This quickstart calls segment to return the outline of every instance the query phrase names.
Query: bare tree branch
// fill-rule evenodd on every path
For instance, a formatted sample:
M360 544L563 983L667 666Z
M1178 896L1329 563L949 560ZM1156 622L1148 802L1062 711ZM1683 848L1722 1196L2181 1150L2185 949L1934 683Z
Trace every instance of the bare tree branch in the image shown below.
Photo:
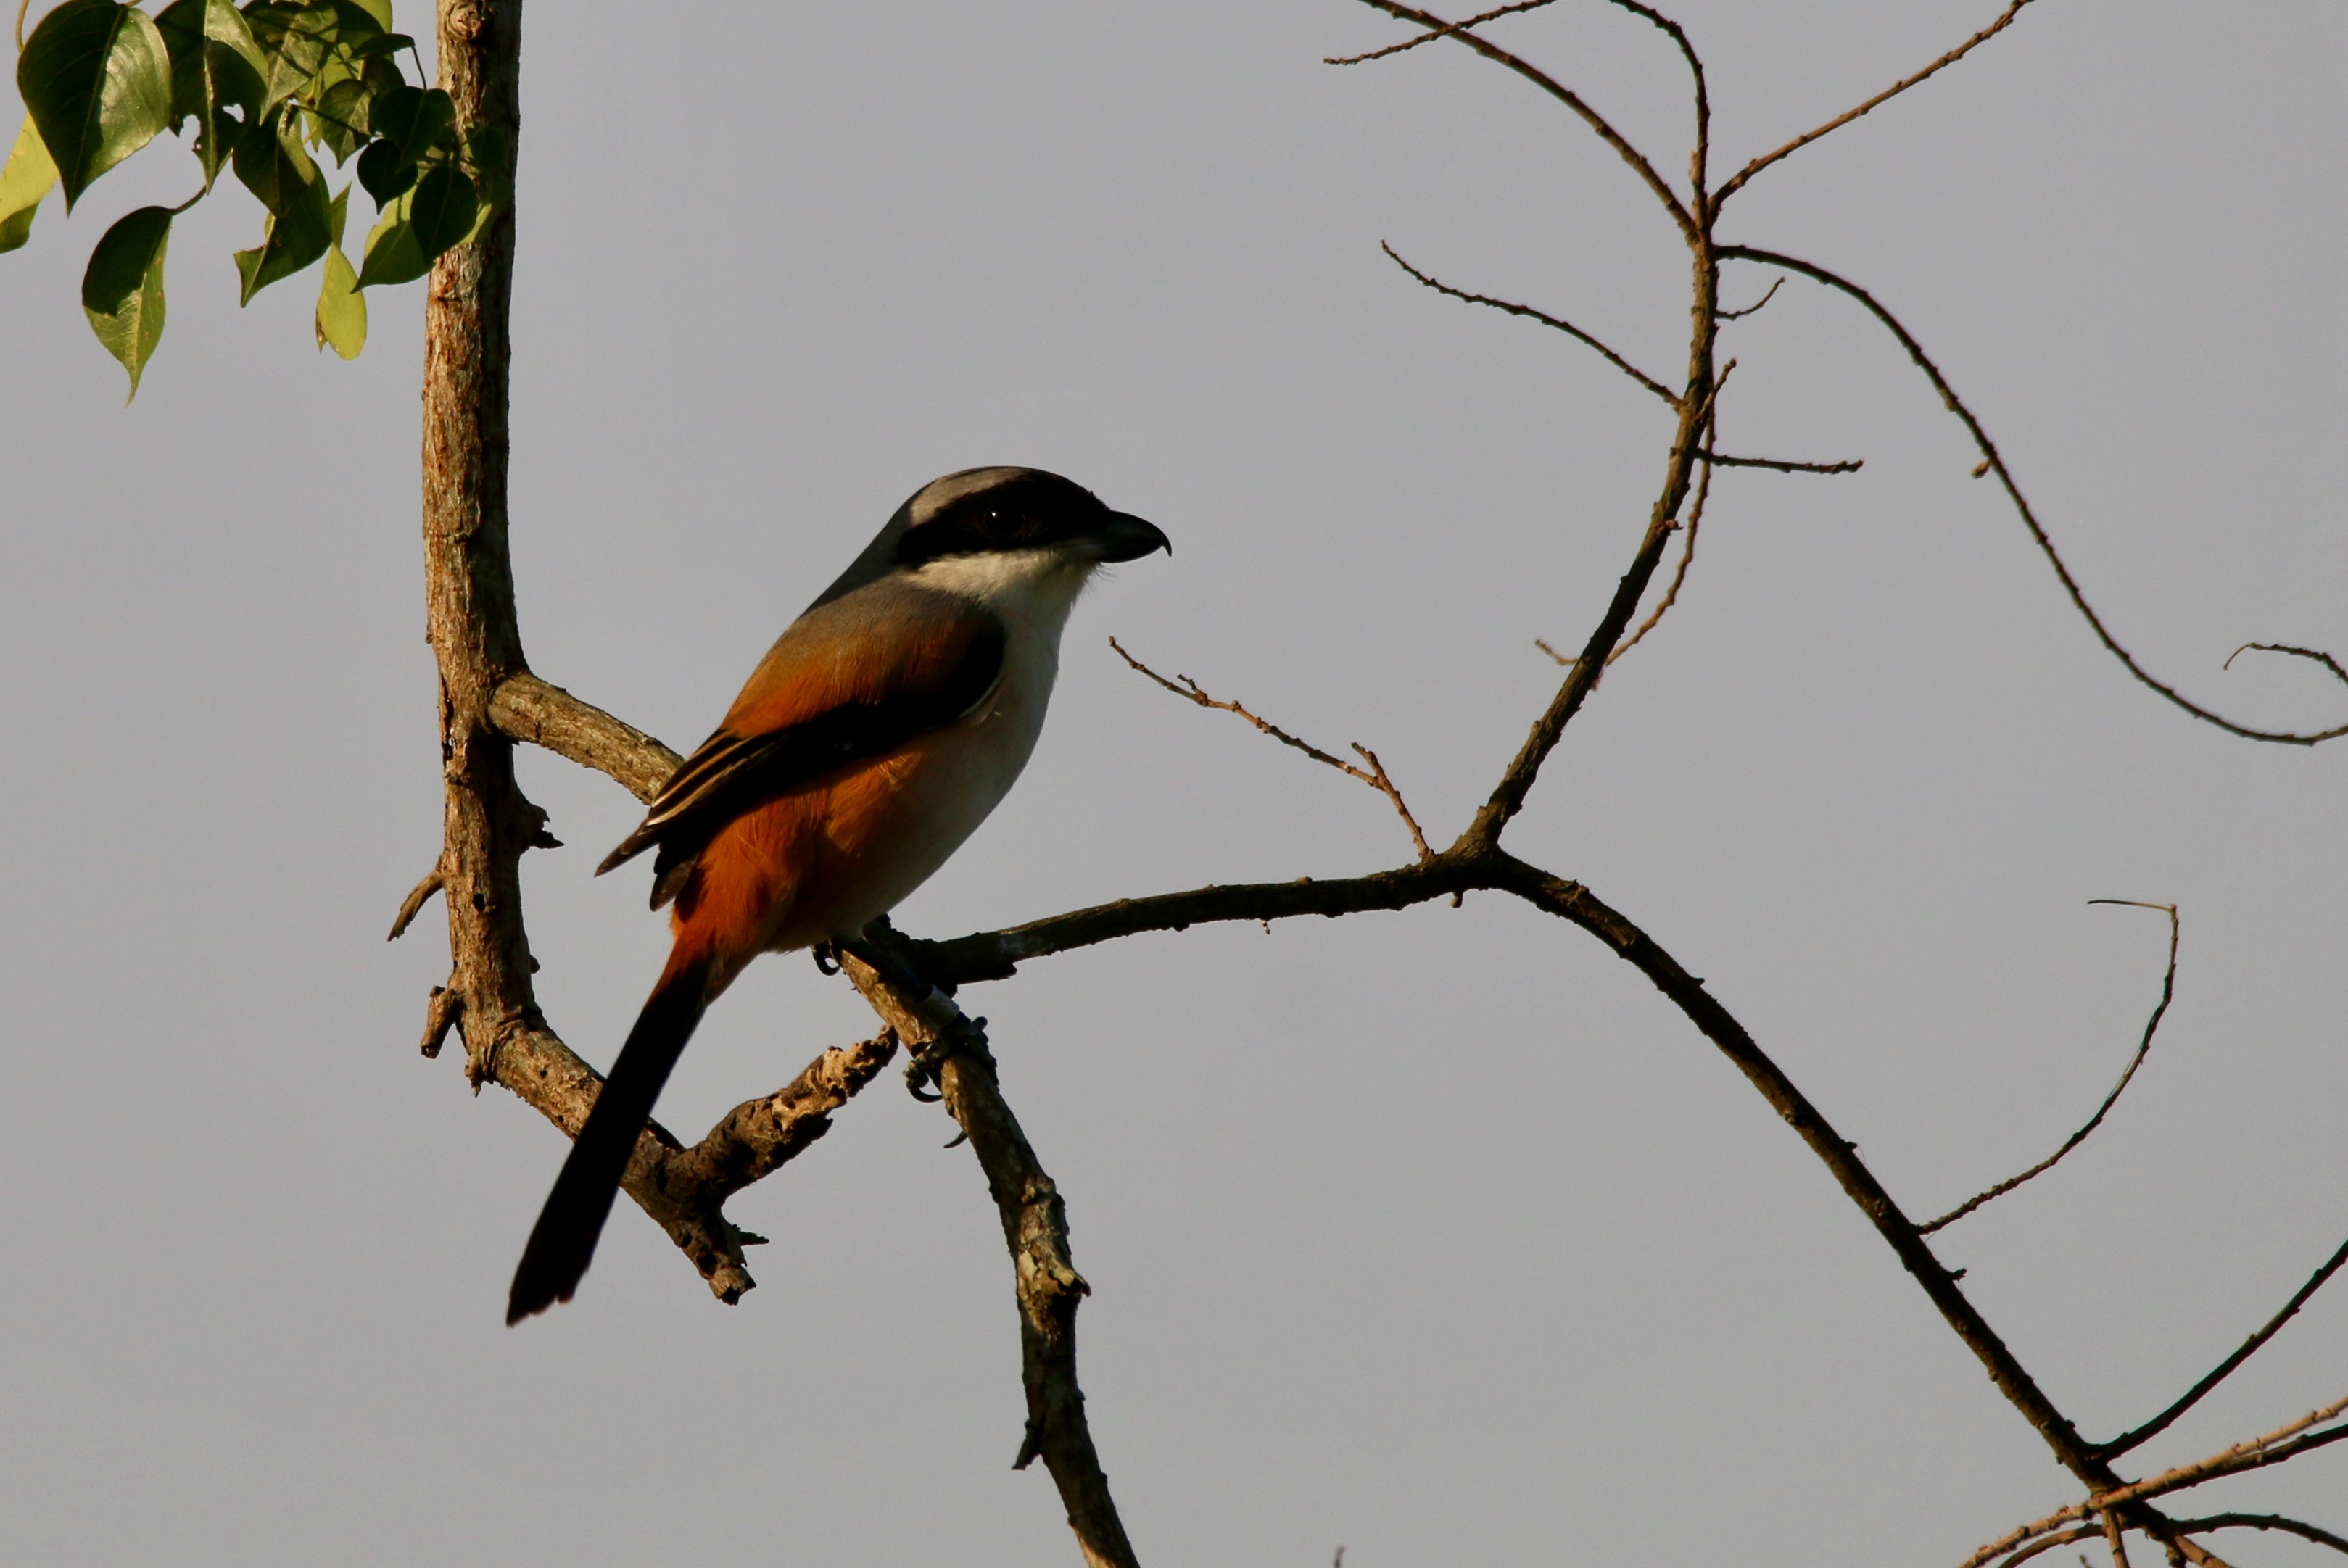
M1897 339L1972 436L1988 470L1995 472L2028 530L2053 568L2074 605L2108 651L2140 682L2187 712L2237 736L2260 741L2309 746L2348 734L2348 723L2314 733L2273 732L2240 724L2196 703L2147 671L2113 635L2085 597L1982 426L1911 333L1864 288L1825 269L1795 258L1750 246L1719 246L1719 257L1773 266L1803 275L1840 291L1859 302Z
M1199 706L1234 713L1268 736L1372 787L1387 797L1406 826L1421 861L1433 860L1434 853L1403 796L1374 753L1355 742L1352 748L1370 764L1369 771L1354 766L1268 722L1233 700L1215 700L1189 676L1179 674L1171 681L1135 658L1112 636L1107 640L1112 649L1133 669L1169 692Z
M2097 1446L2108 1457L2128 1452L2168 1428L2267 1344L2348 1261L2348 1240L2343 1242L2271 1318L2182 1396L2151 1419Z
M1710 203L1715 210L1762 170L1835 130L1849 124L1952 65L2007 27L2031 0L2014 0L1996 20L1953 50L1921 69L1838 116L1772 151L1752 160L1714 193Z
M2319 663L2344 683L2348 683L2348 671L2333 655L2321 651L2292 645L2261 642L2250 642L2243 645L2230 655L2221 669L2229 669L2241 651L2271 651L2301 658Z
M1859 471L1864 466L1864 459L1816 462L1735 456L1704 449L1698 455L1706 462L1722 466L1735 466L1768 469L1781 472L1828 475L1838 475Z
M1673 39L1693 75L1694 124L1690 169L1693 206L1699 218L1697 229L1709 231L1712 204L1706 193L1708 186L1707 166L1710 149L1710 108L1705 67L1681 24L1637 0L1608 0L1612 4L1648 21Z
M1343 67L1366 63L1403 53L1457 33L1509 15L1540 8L1551 4L1554 0L1519 0L1515 2L1457 22L1446 24L1400 43L1349 56L1324 57L1323 64Z
M829 1049L777 1092L745 1102L726 1114L695 1147L669 1152L653 1173L652 1183L664 1196L683 1206L715 1212L733 1194L769 1175L830 1130L829 1113L840 1108L885 1068L897 1052L898 1038L892 1030L850 1047Z
M437 863L433 869L413 888L401 904L386 940L396 940L406 932L428 898L442 890L445 880L441 867Z
M1695 554L1704 508L1707 503L1714 466L1707 459L1702 463L1696 489L1689 508L1681 556L1665 592L1646 619L1606 656L1607 665L1612 666L1645 638L1676 603ZM1545 643L1536 642L1558 662L1570 664ZM1716 415L1707 421L1707 441L1710 437L1710 426L1716 422Z
M2209 1457L2097 1495L2088 1506L2106 1509L2203 1484L2211 1480L2284 1461L2312 1450L2348 1438L2348 1423L2312 1432L2308 1430L2348 1411L2348 1397L2302 1416L2262 1436L2250 1440Z
M1425 286L1447 295L1468 302L1482 304L1536 321L1568 334L1601 354L1607 361L1674 409L1680 406L1680 397L1657 380L1637 368L1613 349L1573 323L1530 307L1485 295L1465 292L1425 273L1399 255L1389 243L1381 241L1381 249L1404 271Z
M2051 1536L2026 1546L2006 1557L1998 1564L1998 1568L2010 1568L2059 1546L2102 1536L2105 1531L2099 1523L2075 1527L2066 1532Z
M491 694L488 714L499 732L510 738L534 743L616 780L640 800L650 802L683 759L656 740L524 670L507 677Z
M1088 1286L1072 1263L1065 1204L1000 1091L993 1063L959 1051L945 1056L937 1070L941 1093L979 1161L996 1204L1014 1271L1021 1321L1023 1378L1029 1415L1014 1469L1041 1457L1054 1479L1087 1564L1094 1568L1138 1568L1089 1433L1076 1365L1076 1317ZM943 1042L929 1000L911 999L853 955L842 955L842 966L870 1003L914 1050L925 1051Z
M2176 1522L2175 1526L2179 1532L2198 1532L2233 1529L2251 1529L2288 1532L2348 1555L2348 1539L2305 1522L2280 1514L2230 1512Z
M1570 109L1639 175L1692 244L1698 241L1699 230L1686 205L1629 140L1580 96L1518 56L1468 30L1465 23L1450 23L1426 11L1391 0L1362 0L1365 4L1444 36L1452 38L1535 84Z
M1776 295L1785 280L1781 277L1773 280L1761 297L1752 305L1739 309L1723 309L1717 313L1720 320L1724 322L1746 318L1758 313Z
M2101 1124L2147 1056L2159 1026L2173 999L2179 937L2178 913L2175 906L2119 899L2093 899L2089 903L2140 907L2166 912L2169 922L2169 937L2168 963L2160 997L2145 1027L2140 1043L2119 1079L2090 1119L2049 1156L2024 1171L1972 1197L1951 1211L1920 1226L1921 1234L1931 1235L2047 1171L2084 1142Z

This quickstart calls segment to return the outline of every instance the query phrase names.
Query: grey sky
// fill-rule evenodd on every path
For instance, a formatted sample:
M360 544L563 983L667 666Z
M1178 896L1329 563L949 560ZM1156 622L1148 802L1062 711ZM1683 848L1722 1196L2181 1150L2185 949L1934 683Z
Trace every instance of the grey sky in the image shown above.
M446 952L436 910L396 948L380 938L440 832L415 524L418 290L384 292L357 364L312 353L312 274L234 309L230 250L254 242L259 209L229 190L174 234L170 329L134 407L76 309L88 245L122 210L185 195L192 159L146 154L0 263L7 838L0 948L15 1037L0 1105L0 1556L12 1564L617 1564L757 1557L824 1565L1073 1562L1048 1479L1008 1471L1022 1421L1008 1270L981 1179L942 1118L884 1080L801 1164L737 1202L762 1287L728 1310L625 1208L577 1303L514 1331L499 1326L506 1277L562 1148L535 1115L413 1050ZM1133 892L1372 868L1408 851L1377 796L1126 672L1105 635L1320 741L1376 747L1434 834L1457 832L1557 677L1531 643L1585 632L1644 522L1668 426L1653 400L1556 333L1427 295L1377 251L1570 315L1661 374L1680 363L1684 253L1620 163L1531 88L1450 48L1339 72L1316 62L1403 33L1335 0L965 6L870 2L844 7L539 5L527 20L513 499L523 630L537 670L682 747L706 732L760 649L921 481L981 461L1053 466L1167 528L1177 553L1125 569L1077 609L1054 718L1025 782L900 922L943 937ZM1138 938L982 987L1011 1098L1071 1206L1093 1425L1145 1562L1365 1567L1569 1562L1940 1564L2074 1494L1851 1207L1735 1073L1628 969L1574 931L1487 897L1464 908ZM2098 1434L2151 1412L2262 1318L2343 1235L2343 752L2251 745L2188 721L2101 653L1898 348L1824 291L1796 282L1730 336L1729 450L1869 460L1853 478L1724 476L1683 605L1609 680L1544 777L1513 843L1642 919L1742 1017L1917 1213L1933 1212L2052 1148L2109 1086L2158 989L2161 917L2087 898L2176 899L2186 919L2179 998L2141 1081L2086 1149L1946 1238L1969 1287L2057 1399ZM2286 661L2219 662L2254 637L2348 650L2341 436L2347 28L2334 5L2044 2L1972 61L1756 183L1728 231L1846 270L1902 311L1985 418L2117 632L2185 690L2258 721L2336 723L2348 693ZM1776 145L1972 33L1993 4L1706 1L1679 7L1713 66L1723 167ZM608 1062L664 946L638 876L588 876L636 810L610 783L533 754L525 779L570 846L525 866L542 1000L574 1048ZM759 966L710 1018L662 1105L686 1130L872 1026L852 993L795 958ZM1565 0L1509 30L1676 171L1685 115L1675 56L1632 17ZM2333 1294L2147 1459L2192 1458L2347 1391L2348 1294ZM2221 1496L2342 1519L2343 1459L2324 1455Z

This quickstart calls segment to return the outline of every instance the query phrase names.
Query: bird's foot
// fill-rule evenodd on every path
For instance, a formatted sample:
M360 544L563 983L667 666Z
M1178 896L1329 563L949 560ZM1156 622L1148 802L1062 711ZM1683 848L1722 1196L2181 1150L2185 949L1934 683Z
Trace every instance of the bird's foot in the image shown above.
M972 1019L955 1010L954 1026L941 1030L935 1038L909 1054L904 1075L909 1091L918 1101L933 1103L942 1099L942 1070L947 1059L959 1055L973 1059L991 1075L995 1071L985 1031L986 1019ZM941 1092L931 1092L931 1085L936 1085Z

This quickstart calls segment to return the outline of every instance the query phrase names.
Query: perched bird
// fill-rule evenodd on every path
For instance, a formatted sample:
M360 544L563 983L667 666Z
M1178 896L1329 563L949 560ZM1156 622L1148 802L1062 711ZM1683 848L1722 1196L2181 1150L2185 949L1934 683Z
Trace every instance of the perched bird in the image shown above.
M706 1008L757 954L831 944L858 948L864 929L931 876L1002 800L1031 756L1056 679L1060 636L1070 609L1097 567L1171 548L1158 527L1109 508L1076 483L1036 469L996 466L948 474L915 493L846 570L778 639L741 691L719 728L674 773L638 825L598 867L598 875L654 849L653 907L672 904L673 949L545 1203L511 1283L509 1324L571 1297L585 1271L633 1152L665 1080Z

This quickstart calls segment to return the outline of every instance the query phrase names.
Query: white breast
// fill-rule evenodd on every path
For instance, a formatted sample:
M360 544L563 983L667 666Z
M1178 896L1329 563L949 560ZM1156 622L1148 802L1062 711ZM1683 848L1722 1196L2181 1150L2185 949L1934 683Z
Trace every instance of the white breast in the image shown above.
M993 812L1023 772L1039 736L1056 677L1059 642L1069 612L1091 574L1090 563L1069 561L1055 550L1035 550L947 559L926 563L911 578L916 584L978 600L1002 620L1007 633L1002 671L993 689L972 712L920 748L921 760L902 787L898 831L890 835L885 863L869 865L860 888L870 907L850 912L856 925L886 912L928 879Z

